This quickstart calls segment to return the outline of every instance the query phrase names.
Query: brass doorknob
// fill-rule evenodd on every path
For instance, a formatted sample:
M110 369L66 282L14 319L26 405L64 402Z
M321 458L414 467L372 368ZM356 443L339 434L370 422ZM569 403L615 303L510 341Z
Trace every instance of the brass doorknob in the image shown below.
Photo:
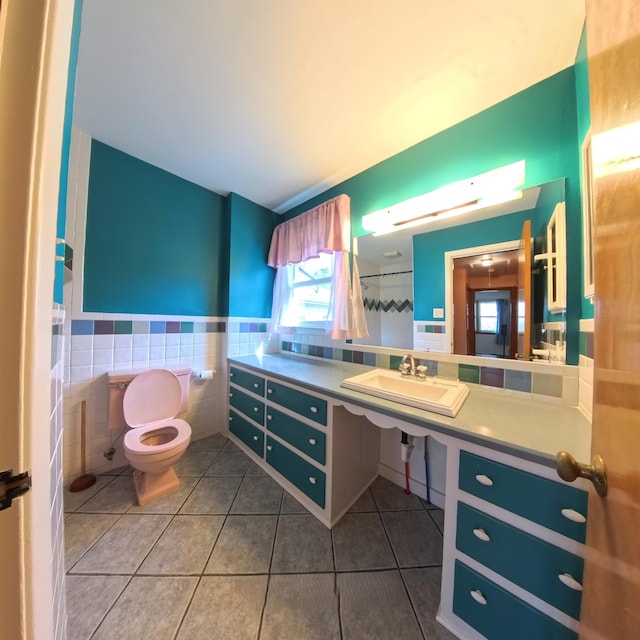
M559 476L564 480L571 483L579 477L591 480L599 496L606 497L608 487L606 469L603 459L598 455L594 456L590 465L578 463L572 455L565 451L559 451L556 456L556 469Z

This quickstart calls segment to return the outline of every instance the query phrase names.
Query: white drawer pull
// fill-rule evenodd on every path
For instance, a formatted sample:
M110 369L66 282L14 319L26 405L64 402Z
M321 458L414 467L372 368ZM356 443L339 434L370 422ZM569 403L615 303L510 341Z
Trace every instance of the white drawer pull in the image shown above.
M267 445L267 447L266 447L268 451L271 451L273 449L272 445Z
M568 573L564 573L558 575L559 580L566 586L573 590L578 591L582 591L582 585L572 576Z
M487 601L484 595L483 595L481 591L476 589L471 591L470 592L471 597L478 603L482 605L486 605Z
M229 392L229 397L233 397L233 393L231 392Z
M311 405L310 410L312 413L316 413L318 412L318 408L314 406L312 406Z
M230 416L229 419L229 421L232 421L233 420L233 416Z
M267 391L268 394L272 394L273 390L274 389L269 388Z
M316 439L312 438L309 439L309 444L314 445L316 445L317 442Z
M259 384L257 383L255 383L253 384L254 388L258 388L259 386Z
M271 414L267 414L267 420L272 420L272 416Z
M234 375L234 374L232 371L230 374L230 377L233 377Z
M579 523L586 523L586 517L580 513L573 509L566 508L561 510L562 515L566 518L574 522Z
M258 441L259 437L256 435L253 436L254 441Z
M481 528L476 528L474 529L473 530L473 534L479 539L484 542L489 542L490 538L488 534Z
M258 412L259 411L259 407L254 407L254 412Z
M315 485L316 483L316 478L312 476L310 477L309 478L310 483Z
M493 484L493 480L489 477L487 475L481 474L477 474L475 477L477 481L481 484L485 486L492 486Z

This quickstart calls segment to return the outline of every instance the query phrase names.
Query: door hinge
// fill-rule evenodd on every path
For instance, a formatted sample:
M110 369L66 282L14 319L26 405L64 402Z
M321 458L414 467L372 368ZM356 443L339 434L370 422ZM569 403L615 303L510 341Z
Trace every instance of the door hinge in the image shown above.
M23 495L31 489L32 483L32 479L29 471L14 475L12 469L0 472L0 511L10 507L14 499Z

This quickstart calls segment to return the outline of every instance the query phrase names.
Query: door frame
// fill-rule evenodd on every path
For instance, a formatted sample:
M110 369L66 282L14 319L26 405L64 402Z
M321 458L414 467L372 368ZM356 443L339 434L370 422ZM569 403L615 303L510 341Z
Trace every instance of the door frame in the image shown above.
M487 245L464 248L448 251L444 253L445 293L445 334L449 340L449 353L454 353L453 336L454 323L453 318L453 278L454 260L457 258L469 257L505 251L518 250L520 246L520 239Z
M34 488L6 511L0 513L4 554L14 559L11 569L16 575L3 576L3 587L13 596L10 605L2 607L3 631L18 639L49 640L60 636L55 627L53 579L65 569L52 553L54 543L61 544L62 526L54 516L62 510L61 471L51 464L53 446L50 440L52 310L56 228L63 128L74 0L1 0L0 37L0 149L0 259L6 267L0 287L4 307L0 323L0 336L13 347L3 350L3 382L0 386L0 404L3 408L5 425L11 429L10 451L1 452L2 462L8 460L14 471L31 470Z

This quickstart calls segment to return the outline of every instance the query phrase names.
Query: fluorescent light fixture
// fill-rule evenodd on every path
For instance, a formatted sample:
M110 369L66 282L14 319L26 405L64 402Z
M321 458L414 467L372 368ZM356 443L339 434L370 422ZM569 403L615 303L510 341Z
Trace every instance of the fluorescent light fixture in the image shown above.
M502 203L522 197L522 193L518 188L524 183L525 169L525 161L523 160L472 178L450 184L428 193L399 203L363 216L362 225L364 230L380 235L398 230L421 225L433 221L461 215L477 209Z
M600 177L616 173L635 170L640 168L640 122L636 121L626 125L594 135L592 139L592 163L595 177Z
M486 256L481 258L481 266L486 267L490 267L493 263L493 258L490 256Z

